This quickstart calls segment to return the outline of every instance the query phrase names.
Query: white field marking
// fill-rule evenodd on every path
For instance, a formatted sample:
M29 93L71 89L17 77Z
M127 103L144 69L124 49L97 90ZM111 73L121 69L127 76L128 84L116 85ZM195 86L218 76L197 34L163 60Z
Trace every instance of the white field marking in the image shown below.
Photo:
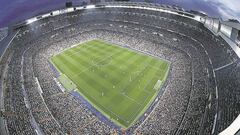
M92 60L91 59L92 64L98 67L101 67L110 65L110 64L112 61L112 57L110 57L111 59L109 63L102 65L96 64L99 63L102 61L104 60L102 60L95 62ZM97 56L100 57L102 56ZM106 60L107 60L107 59L106 58Z
M142 104L138 102L134 99L126 95L125 92L121 92L119 93L129 99L135 103L139 105L140 105Z
M133 73L133 74L138 73L141 71L136 71L134 72ZM131 82L132 80L132 76L130 76ZM125 71L121 72L125 74L126 72ZM120 66L120 69L122 69L122 66ZM125 68L123 69L126 69L126 66L124 66Z
M188 38L196 42L205 50L206 50L204 46L201 44L203 43L201 43L195 39L184 34L173 31L171 32L174 33L175 33ZM150 25L142 24L146 26L151 26L156 28L168 30L168 29L162 27ZM214 68L213 67L211 59L209 58L209 61L212 67L213 70ZM214 79L216 83L216 78L214 78ZM219 97L217 95L219 94L216 94L216 97ZM206 55L209 57L208 53ZM215 73L214 69L213 71L213 73ZM217 88L216 86L216 90L217 92ZM218 115L218 113L215 114ZM167 61L166 59L165 61Z
M154 90L156 90L160 89L160 87L162 83L162 82L163 81L159 80L155 83L154 88Z
M60 54L67 50L74 48L74 47L81 46L81 47L86 45L87 42L94 40L94 38L90 40L81 41L76 44L73 45L69 47L65 48L58 52L52 55L53 56L55 56ZM43 34L44 34L44 33L43 32Z
M149 93L147 93L147 96L142 104L137 102L137 101L135 102L139 105L140 105L138 110L134 113L134 112L130 115L132 115L130 119L132 119L129 121L132 121L133 117L137 114L136 113L140 112L139 111L145 103L147 99L148 99L151 94ZM135 101L134 98L133 100ZM125 95L125 94L124 93L124 95ZM129 98L130 98L130 97L129 96Z
M157 66L148 65L150 66L148 67L155 69L159 71L166 71L162 69L157 67Z
M146 90L146 88L149 84L151 81L152 83L152 81L155 77L152 78L152 79L148 81L148 82L144 87L144 91L150 93L148 94L152 94L152 93ZM157 91L152 91L155 92Z
M84 43L83 44L80 44L80 46L79 47L76 47L77 49L82 49L74 52L75 53L67 54L65 53L65 55L67 55L67 56L72 56L76 54L79 54L80 52L82 52L90 48L96 48L94 46L88 46L88 44ZM70 48L64 51L67 51L71 49L74 49L74 48ZM87 47L85 47L86 45ZM85 48L84 47L85 47Z
M95 97L93 96L91 95L93 94L88 94L92 99L96 101L98 104L93 103L94 105L99 106L99 105L110 112L117 117L121 119L126 122L127 122L127 120L119 116L115 113L109 109L97 102L97 101ZM102 111L106 113L107 112L103 111L100 107L101 111ZM107 113L108 116L106 116L111 118L109 119L112 119ZM94 108L95 108L95 107L94 106ZM99 107L98 106L98 108L99 108Z
M84 50L84 51L90 48L97 48L95 46L96 46L99 44L95 44L93 43L89 44L90 40L89 42L86 42L78 44L77 45L63 51L63 52L74 48L75 47L79 49L80 49L82 50L79 50L75 52L68 55L69 54L65 54L68 56L72 56L76 54L78 54ZM94 46L88 46L92 44L93 44ZM83 47L87 46L88 47L84 48ZM82 47L83 49L81 49Z
M146 64L145 63L145 65L146 65ZM137 70L137 72L138 72L138 71ZM140 72L140 71L139 70L139 72ZM106 78L106 75L105 76Z
M144 87L143 91L148 92L146 93L150 94L152 93L144 89L149 85L149 84L155 77L152 78L152 79L148 81L148 82ZM158 68L155 66L149 65L148 67L155 69L158 71L165 71L165 70Z
M140 127L141 129L141 127L148 119L151 115L153 113L154 113L157 107L161 101L160 102L160 97L157 102L157 103L152 110L145 119L135 130L135 133ZM162 96L165 95L165 91L166 93L165 89L162 95ZM166 89L168 86L165 88Z
M142 107L145 103L149 97L150 95L149 93L147 97L148 98L145 98L144 102L142 104L139 108L134 114L133 116L132 114L131 121L134 121L132 120L133 118L136 114L137 113L142 110L139 110L143 108ZM155 94L157 92L156 90Z
M103 106L100 104L98 104L113 114L117 117L125 121L126 122L127 122L129 121L119 116L118 115L107 108ZM132 120L136 113L139 112L139 111L142 107L144 104L141 104L136 101L133 99L135 102L136 103L138 104L136 105L140 105L139 109L137 109L139 110L134 113L132 113L132 117L130 119ZM143 103L145 103L148 98L149 98L150 95L149 92ZM145 69L147 66L147 64L145 64L145 66L142 71L138 71L142 73ZM88 94L90 96L96 101L94 97L93 96ZM119 94L123 95L120 91ZM87 71L90 67L92 67L91 65L88 69L87 67ZM114 53L113 55L117 53L118 52ZM149 60L148 64L150 62ZM145 63L147 63L146 61ZM84 70L83 72L85 72Z
M106 41L104 42L108 43L113 46L117 46L121 48L128 49L128 51L134 52L138 54L146 56L150 56L154 58L159 59L166 62L171 63L169 60L165 59L155 55L142 50L138 50L137 48L129 48L131 47L128 48L123 46L123 45L115 43L113 43L110 41ZM147 26L152 26L150 25L144 25ZM153 27L158 28L156 26ZM122 21L117 21L120 22ZM165 28L160 28L163 29ZM131 24L131 21L130 22Z
M142 70L135 71L140 73L135 77L131 80L134 81L138 78L138 76L142 74L145 69L146 69L147 65L146 66L147 61L144 62L144 68L143 66ZM125 86L126 87L122 90L125 90L125 88L129 85ZM148 64L150 62L149 60ZM122 91L124 92L126 91Z
M132 117L136 114L137 113L139 112L142 107L141 105L138 110ZM149 97L150 93L147 98L145 100L142 105L144 105L144 104ZM167 75L165 72L165 77ZM155 94L157 91L154 93ZM133 118L130 119L132 120ZM159 90L158 89L158 91L159 91ZM153 94L153 96L154 96L154 95Z
M86 71L95 66L96 65L92 65L88 67L83 70L77 74L71 77L73 78L81 74ZM121 51L118 51L109 56L104 58L99 61L99 62L103 61L108 58L113 56L114 55L115 55L123 50L119 50Z
M107 108L103 106L100 104L98 104L113 114L117 117L125 121L125 122L129 122L128 121L121 117L116 114ZM142 107L144 104L143 104L139 107L138 111L135 112L134 115L132 113L131 121L133 119L133 115L134 117L136 113L139 112L139 111ZM135 51L137 50L133 50L134 52L142 55L146 53L141 53L137 51L139 50ZM78 74L81 74L83 72L84 72L93 66L88 66L90 67L86 68L87 69L83 71ZM145 103L148 98L149 98L150 94L148 94L147 99L146 97L143 103ZM118 52L115 53L111 55L114 55ZM146 68L145 66L144 70ZM153 67L155 66L150 66ZM91 94L90 96L92 97ZM162 58L161 60L163 60ZM164 61L166 61L165 59ZM94 99L95 101L95 98Z
M145 103L147 99L148 99L151 94L147 93L148 94L144 101L139 107L139 108L134 114L134 112L130 115L132 115L130 119L131 119L132 122L133 118L140 110ZM146 67L141 71L142 74L143 71ZM135 79L134 78L134 80L135 80Z
M150 92L144 89L146 89L146 88L152 80L153 78L152 79L148 81L146 85L144 86L143 91L148 92L146 93L151 94L151 92Z
M149 80L147 84L145 84L144 89L143 89L140 91L146 92L148 95L149 96L149 94L153 94L152 93L146 90L145 89L145 88L149 85L150 81L151 81L155 78L151 78L153 79ZM134 71L138 73L137 77L138 76L142 74L141 73L145 70L146 67L151 67L149 68L154 67L154 66L149 65L145 64L145 66L142 71ZM137 101L130 97L125 94L122 95L125 95L129 98L136 102L137 104L141 104L137 102ZM136 76L132 81L136 80L137 78ZM145 63L146 63L146 62L145 61ZM148 61L148 63L149 63L149 62ZM158 69L159 71L159 68ZM124 92L125 92L125 91L124 90ZM148 98L148 97L147 97L147 98Z
M136 116L137 112L138 114L140 110L141 111L140 109L142 109L142 107L145 103L149 97L150 95L149 93L147 97L148 98L145 98L144 102L140 105L139 109L134 113L132 115L130 119L132 120L130 121L133 121L133 117Z

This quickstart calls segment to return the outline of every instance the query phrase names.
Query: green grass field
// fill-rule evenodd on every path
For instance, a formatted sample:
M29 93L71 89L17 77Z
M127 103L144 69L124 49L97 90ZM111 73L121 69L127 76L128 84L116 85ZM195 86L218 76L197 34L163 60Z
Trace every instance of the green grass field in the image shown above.
M155 98L166 80L170 65L167 61L144 54L137 51L110 44L100 40L92 40L68 49L52 57L51 61L59 71L66 76L58 78L66 89L70 90L76 87L81 95L99 111L115 123L125 129L129 127L144 113Z

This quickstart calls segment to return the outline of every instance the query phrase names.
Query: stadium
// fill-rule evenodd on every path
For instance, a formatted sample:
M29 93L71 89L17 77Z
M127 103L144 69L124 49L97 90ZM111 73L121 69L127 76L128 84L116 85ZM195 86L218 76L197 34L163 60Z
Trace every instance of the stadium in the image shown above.
M0 63L0 135L52 135L117 134L186 135L218 135L240 134L240 66L239 62L240 52L240 24L236 22L223 21L218 18L211 18L200 12L189 12L178 6L141 2L101 2L75 6L67 2L66 7L41 14L15 24L0 31L1 58Z

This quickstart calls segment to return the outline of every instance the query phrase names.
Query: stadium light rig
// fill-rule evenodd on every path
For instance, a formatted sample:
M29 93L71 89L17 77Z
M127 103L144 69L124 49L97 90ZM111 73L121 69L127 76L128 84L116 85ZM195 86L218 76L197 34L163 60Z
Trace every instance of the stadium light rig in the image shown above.
M86 9L90 9L95 8L95 5L90 5L86 6Z
M33 23L33 22L37 21L37 18L35 17L27 20L27 24Z
M195 15L194 17L194 21L195 20L199 22L201 22L201 16L197 15Z

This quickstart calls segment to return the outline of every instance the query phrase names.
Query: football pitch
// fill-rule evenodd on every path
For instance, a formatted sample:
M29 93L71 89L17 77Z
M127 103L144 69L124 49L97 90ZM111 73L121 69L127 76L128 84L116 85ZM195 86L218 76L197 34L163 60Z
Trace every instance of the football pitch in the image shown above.
M93 106L100 112L116 124L126 129L136 122L140 116L142 116L158 94L166 79L169 71L170 63L166 61L140 52L130 49L111 44L101 40L93 40L75 46L65 50L58 54L54 55L51 59L51 61L56 68L61 74L61 75L58 79L65 88L70 91L72 90L76 90Z

